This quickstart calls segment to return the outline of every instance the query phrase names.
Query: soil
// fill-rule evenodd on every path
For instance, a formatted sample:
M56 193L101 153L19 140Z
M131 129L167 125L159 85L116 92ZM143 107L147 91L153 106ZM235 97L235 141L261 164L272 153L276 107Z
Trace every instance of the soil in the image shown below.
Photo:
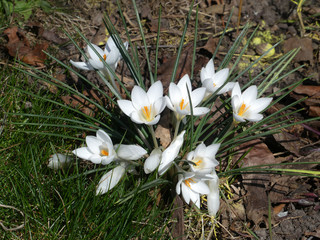
M262 184L253 183L252 178L243 175L232 185L232 199L221 201L221 213L218 220L224 227L219 229L218 239L250 239L254 237L247 229L252 230L259 239L271 239L276 240L285 239L320 239L320 186L319 179L302 177L263 175L258 180ZM315 92L311 93L305 91L295 92L280 104L285 105L306 95L310 99L301 103L298 107L307 109L296 115L296 121L319 116L320 90L316 90L320 85L320 26L320 1L310 0L303 4L301 12L297 10L297 5L292 1L263 0L259 1L248 0L243 2L240 13L240 28L247 22L252 23L251 32L259 25L256 35L262 42L255 46L251 46L242 62L248 65L254 57L261 55L266 44L275 44L280 41L273 56L254 67L250 74L256 76L279 56L296 47L302 47L300 51L288 67L288 71L304 64L304 67L286 77L271 91L275 91L280 87L287 86L301 79L308 77L304 84L312 87ZM31 45L41 42L48 42L49 52L63 62L68 63L70 59L75 61L83 59L75 47L67 39L61 28L74 37L77 35L74 26L91 42L103 46L106 38L106 31L102 20L103 14L107 12L123 40L127 40L115 1L69 0L67 1L49 1L54 6L60 9L49 14L37 8L30 19L19 26ZM151 56L151 66L155 65L155 43L160 5L162 6L161 33L158 61L158 77L167 87L170 80L173 62L178 48L190 2L182 0L162 1L147 0L141 1L137 0L139 15L143 22L148 49ZM199 3L199 19L197 53L197 60L195 68L195 80L199 81L199 69L211 58L232 9L233 13L230 24L231 31L227 33L215 59L215 66L218 66L226 53L239 34L237 30L239 18L239 0L206 0ZM280 134L261 140L260 147L255 149L260 159L270 158L270 162L279 162L302 161L316 162L320 160L319 122L310 122L303 125L297 125ZM138 47L142 73L147 82L148 72L140 35L133 7L125 1L120 1L132 40ZM181 58L185 61L179 68L176 80L191 71L191 59L195 25L195 14L193 12L186 37L186 43ZM73 74L66 74L62 68L58 67L55 61L47 61L37 67L51 70L57 78L71 84L80 85L81 81ZM133 86L129 70L122 64L117 73L124 75L126 87ZM9 56L7 48L3 45L0 49L1 64L11 64L13 58ZM80 72L91 81L104 87L99 81L94 72ZM272 239L270 236L268 220L268 199L271 203L272 218ZM77 36L76 40L82 49L87 44ZM239 80L242 84L248 81L249 75L245 75ZM319 164L309 166L311 170L319 170ZM15 18L20 19L18 15L13 17L12 25L16 25ZM51 92L56 90L51 86L46 86ZM1 41L6 44L7 40L2 37ZM299 19L300 12L303 24ZM198 238L189 236L191 240ZM254 151L250 158L254 158ZM261 76L262 81L266 75Z

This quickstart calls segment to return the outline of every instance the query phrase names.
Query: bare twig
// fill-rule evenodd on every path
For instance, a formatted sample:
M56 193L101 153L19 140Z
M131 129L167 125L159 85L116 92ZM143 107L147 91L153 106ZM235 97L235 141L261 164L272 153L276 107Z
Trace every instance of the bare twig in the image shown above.
M4 230L5 231L14 231L19 230L23 228L24 228L25 224L25 217L24 213L20 210L12 206L0 204L0 207L13 209L14 210L18 211L24 218L24 223L18 226L12 228L8 228L5 226L4 225L0 219L0 225Z

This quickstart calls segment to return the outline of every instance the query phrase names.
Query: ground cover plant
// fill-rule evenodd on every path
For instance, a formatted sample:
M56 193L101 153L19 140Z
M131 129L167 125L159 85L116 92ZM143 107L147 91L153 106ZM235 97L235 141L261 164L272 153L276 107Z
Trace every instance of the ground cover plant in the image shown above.
M294 49L278 57L258 74L251 73L253 67L274 53L276 45L267 46L259 57L243 68L240 63L252 42L258 41L256 34L259 28L246 23L219 63L214 63L220 46L226 37L232 17L231 13L210 58L197 65L198 58L196 54L199 8L190 3L176 56L171 63L174 67L167 82L158 80L157 69L162 67L157 60L161 35L161 8L155 38L155 60L151 60L137 4L133 0L132 4L143 45L136 45L128 30L127 18L122 10L122 6L118 1L118 12L125 30L126 41L121 38L108 14L103 18L109 37L103 49L92 43L76 28L73 36L65 32L70 41L81 54L82 60L70 58L70 62L60 60L51 53L47 53L48 57L60 65L61 69L80 79L82 85L70 85L44 69L25 65L22 61L12 68L6 69L12 77L6 79L3 89L11 89L15 94L4 97L6 109L3 119L4 124L10 119L11 128L20 130L9 134L21 138L23 150L12 151L8 158L13 156L19 159L17 167L11 168L4 166L5 172L3 194L9 202L15 199L16 205L23 206L23 210L2 204L3 214L9 213L4 224L23 223L12 231L5 227L4 237L61 238L102 238L109 239L180 238L220 238L233 237L233 231L242 236L244 231L257 238L258 231L248 224L229 230L224 226L223 215L226 211L238 215L241 211L231 211L240 201L228 202L240 188L236 183L252 184L258 174L264 177L258 181L268 181L267 176L305 176L311 179L318 178L317 160L294 162L284 160L276 162L268 154L265 160L253 165L247 158L261 159L258 154L266 154L265 145L257 140L278 134L285 129L317 119L292 120L301 110L295 107L306 99L301 98L279 108L277 104L285 100L306 78L285 86L280 85L282 80L299 70L301 66L288 70L288 66L299 50ZM265 197L263 210L256 207L248 211L248 217L258 225L266 224L272 239L272 207L273 191L274 185L258 193ZM193 41L190 50L191 74L182 74L180 61L187 32L193 10L195 12ZM27 82L16 86L16 71L21 72L34 81L31 86ZM299 202L316 200L317 194L309 193ZM46 92L40 85L39 81L54 90L54 94ZM100 80L93 82L89 79L86 71L90 71ZM141 69L140 48L146 63L145 69ZM126 69L126 75L118 75L120 65ZM57 171L48 170L42 159L49 159L48 167ZM66 95L63 104L57 95ZM79 40L85 42L84 49L78 45ZM32 99L32 109L28 108L28 99ZM193 223L183 224L184 217ZM3 149L12 149L9 142ZM34 144L35 140L43 143L43 145ZM237 82L244 76L246 81ZM27 196L31 196L34 201L30 202ZM21 108L19 102L27 103ZM193 225L202 222L202 227ZM184 206L182 199L190 206ZM246 208L253 208L248 202ZM280 212L286 214L282 207ZM7 194L9 189L15 190ZM267 222L262 221L267 216Z

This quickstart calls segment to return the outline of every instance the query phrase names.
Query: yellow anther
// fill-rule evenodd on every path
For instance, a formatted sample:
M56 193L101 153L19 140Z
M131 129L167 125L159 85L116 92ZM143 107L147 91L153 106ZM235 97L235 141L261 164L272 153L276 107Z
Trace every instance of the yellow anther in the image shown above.
M192 178L187 178L189 179L184 180L185 184L190 188L191 188L190 182L196 183L195 182Z
M242 103L241 107L240 107L238 115L240 116L244 116L243 115L250 107L251 106L246 107L246 104Z
M195 164L197 166L198 166L203 162L202 159L200 159L196 161Z
M109 155L109 152L103 149L102 149L100 153L102 154L100 155L107 156Z
M152 107L151 104L148 108L148 106L143 106L145 107L141 108L142 114L143 112L144 117L147 121L151 121L152 120L151 117L151 113Z
M106 61L106 57L107 57L105 53L103 56L104 61ZM101 59L98 60L103 61Z
M188 103L184 104L184 99L182 99L179 105L181 110L183 110L187 107Z

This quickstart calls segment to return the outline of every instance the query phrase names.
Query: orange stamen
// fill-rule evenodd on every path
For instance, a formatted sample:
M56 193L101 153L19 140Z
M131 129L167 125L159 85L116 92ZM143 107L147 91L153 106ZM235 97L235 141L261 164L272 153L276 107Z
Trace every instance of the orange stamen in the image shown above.
M108 151L107 151L103 149L102 151L101 149L101 155L108 156L109 155Z
M184 99L182 99L179 105L181 110L183 110L187 107L188 103L187 102L184 106Z
M202 159L200 159L194 163L196 164L194 165L198 166L203 162Z
M250 108L250 106L246 107L246 104L242 103L241 107L240 107L238 115L241 116Z
M105 53L103 56L104 61L106 61L106 57L107 57ZM101 59L98 60L103 61Z
M196 183L195 182L192 178L187 178L189 179L184 180L185 184L190 188L191 188L190 182Z
M152 106L150 105L149 107L145 106L142 108L141 109L145 119L148 121L151 121L151 112Z

